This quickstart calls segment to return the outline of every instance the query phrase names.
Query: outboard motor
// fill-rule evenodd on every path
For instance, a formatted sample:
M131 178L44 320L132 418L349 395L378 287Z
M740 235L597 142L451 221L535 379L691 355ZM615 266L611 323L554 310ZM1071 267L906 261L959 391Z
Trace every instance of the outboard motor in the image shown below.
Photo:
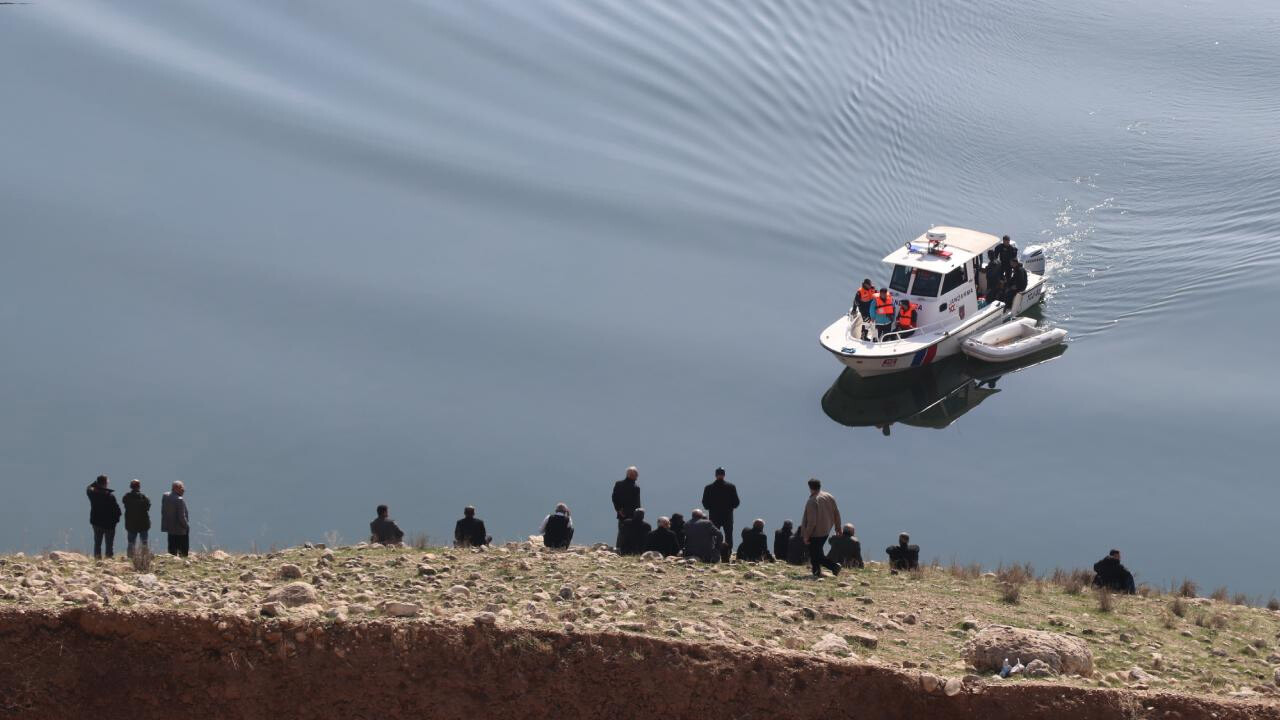
M1045 273L1046 262L1044 248L1038 245L1034 245L1027 248L1022 254L1022 263L1027 271L1034 274L1043 276Z

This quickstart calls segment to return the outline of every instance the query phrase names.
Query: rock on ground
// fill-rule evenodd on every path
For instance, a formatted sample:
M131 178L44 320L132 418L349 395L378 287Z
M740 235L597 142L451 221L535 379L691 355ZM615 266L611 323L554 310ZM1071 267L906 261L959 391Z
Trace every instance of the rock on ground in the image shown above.
M1093 657L1087 645L1079 639L1056 633L1016 628L1000 625L992 625L984 628L966 643L963 650L965 660L979 670L995 672L1000 670L1006 658L1021 658L1023 662L1030 664L1034 660L1042 660L1054 673L1090 676L1093 670Z
M418 615L422 609L418 604L393 601L387 601L382 606L382 610L385 615L392 617L412 617Z
M812 647L813 651L819 653L839 656L843 657L851 654L850 646L844 638L832 633L827 633Z
M302 572L299 566L292 564L285 564L280 567L279 572L279 577L283 579L298 579L302 577Z
M318 595L314 587L307 583L298 581L289 583L275 588L270 591L265 599L269 602L279 602L288 607L295 607L306 604L318 602Z

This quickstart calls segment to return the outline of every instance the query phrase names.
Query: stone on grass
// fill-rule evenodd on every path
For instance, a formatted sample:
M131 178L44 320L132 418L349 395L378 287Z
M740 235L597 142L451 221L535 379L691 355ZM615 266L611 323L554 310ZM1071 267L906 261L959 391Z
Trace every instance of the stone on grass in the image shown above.
M88 557L78 552L62 551L52 551L47 554L50 561L57 563L88 562Z
M273 588L266 597L267 602L279 602L288 607L295 607L306 604L319 602L317 592L313 586L305 582L297 581Z
M299 566L292 564L286 564L279 567L278 576L283 579L300 579L303 575Z
M158 582L157 575L148 573L149 574L141 574L136 577L137 584L145 588L149 588L154 587Z
M963 649L964 660L980 671L996 672L1000 670L1005 658L1017 657L1028 663L1037 659L1044 661L1054 673L1090 676L1093 670L1093 658L1088 646L1081 640L1065 635L1043 631L1023 629L1000 625L990 625L980 631L966 642Z
M1027 663L1023 671L1025 676L1035 678L1044 678L1054 675L1053 669L1043 660L1036 658Z
M944 694L949 697L957 695L961 692L963 688L962 681L958 678L953 677L946 680L944 687Z
M827 633L817 642L813 645L813 651L819 653L844 657L852 654L848 642L842 637L833 633Z
M413 617L419 614L422 609L418 604L394 601L387 601L382 604L381 608L384 614L390 617Z
M852 642L856 642L864 647L871 649L875 649L878 645L878 637L872 634L863 632L855 632L844 635L846 639Z
M228 560L232 557L224 551L219 549L220 550L215 550L208 554L209 559L219 561L223 561Z
M497 620L495 613L486 611L478 613L475 615L473 620L476 625L495 625Z
M920 675L920 681L922 689L927 693L935 693L943 683L942 679L935 675L926 673Z
M259 613L265 617L278 617L284 613L284 607L281 602L273 601L263 603L259 609Z
M94 591L87 588L82 588L69 591L60 596L64 600L85 604L95 604L103 602L103 597Z

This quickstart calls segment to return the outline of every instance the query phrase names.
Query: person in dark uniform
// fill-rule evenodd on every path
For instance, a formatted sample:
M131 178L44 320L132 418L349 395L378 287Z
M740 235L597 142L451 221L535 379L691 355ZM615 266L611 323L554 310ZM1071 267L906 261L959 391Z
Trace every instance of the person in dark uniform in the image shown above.
M686 522L682 513L677 512L670 515L670 528L676 537L679 551L683 552L686 546L685 526Z
M765 524L763 519L756 519L750 528L744 528L742 532L742 541L738 548L737 555L738 561L761 562L766 561L771 562L775 560L774 555L768 551L768 539L764 530Z
M1109 589L1128 594L1132 594L1136 592L1134 577L1121 562L1121 552L1117 549L1112 549L1106 557L1094 564L1095 576L1092 584L1096 587Z
M1012 309L1014 300L1018 293L1025 291L1028 281L1027 272L1021 263L1016 259L1012 261L1012 273L1006 278L1005 295L1005 302L1008 307Z
M909 544L909 534L903 531L898 538L898 545L886 547L886 551L889 557L890 570L909 570L918 569L919 549L918 545Z
M86 494L90 503L90 521L93 531L94 544L93 553L95 559L102 560L102 546L105 540L106 558L112 558L114 554L114 542L117 525L122 515L122 510L112 491L108 486L108 476L100 475L86 489Z
M702 498L702 505L707 509L711 523L721 530L725 541L732 549L733 511L741 504L734 484L725 481L726 474L724 468L716 468L714 481L704 487L704 492Z
M996 252L994 248L988 251L988 263L985 269L986 285L985 296L988 302L1002 299L1004 295L1004 268L996 258Z
M1006 277L1010 276L1013 261L1017 260L1018 249L1012 245L1010 237L1006 235L1002 237L1001 244L995 247L996 257L1004 270Z

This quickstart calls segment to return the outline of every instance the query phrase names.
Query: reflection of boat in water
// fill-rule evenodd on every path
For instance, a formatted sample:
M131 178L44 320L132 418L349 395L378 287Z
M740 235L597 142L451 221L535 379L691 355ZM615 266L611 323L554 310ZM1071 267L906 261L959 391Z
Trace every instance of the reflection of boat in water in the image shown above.
M875 426L888 436L891 424L898 422L913 426L940 429L947 427L992 395L1001 391L995 386L1003 376L1054 359L1066 351L1067 345L1057 345L1037 354L1014 362L1002 363L981 362L962 356L953 357L915 372L865 378L850 369L844 370L822 398L822 409L833 421L852 427Z

